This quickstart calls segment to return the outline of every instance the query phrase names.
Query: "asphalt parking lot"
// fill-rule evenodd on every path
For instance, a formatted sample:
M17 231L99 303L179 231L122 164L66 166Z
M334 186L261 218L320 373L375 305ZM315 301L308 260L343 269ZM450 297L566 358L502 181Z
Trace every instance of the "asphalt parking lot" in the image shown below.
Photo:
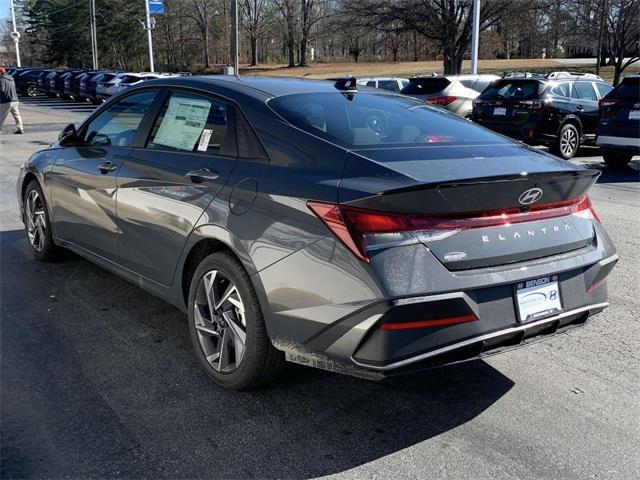
M51 143L65 123L81 121L93 106L45 98L27 99L22 104L26 135L15 135L9 118L0 137L0 323L1 478L308 478L331 475L337 478L416 478L621 479L640 478L638 443L640 436L640 324L640 161L637 156L628 169L616 171L604 167L595 149L585 149L575 161L604 171L590 195L619 252L620 260L608 283L611 306L586 327L504 355L378 384L292 365L271 388L249 393L226 392L212 385L191 352L185 317L176 309L71 253L56 263L33 262L18 215L14 184L18 167L33 152Z

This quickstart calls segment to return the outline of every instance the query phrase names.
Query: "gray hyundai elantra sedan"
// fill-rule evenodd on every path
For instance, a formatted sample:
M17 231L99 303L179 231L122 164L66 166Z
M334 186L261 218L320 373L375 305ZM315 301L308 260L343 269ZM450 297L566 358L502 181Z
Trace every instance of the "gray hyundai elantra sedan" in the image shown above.
M372 379L483 357L581 326L608 305L605 279L617 261L616 252L586 194L599 174L513 141L412 98L357 87L354 78L329 81L244 77L186 77L154 80L115 96L78 126L65 126L56 144L33 155L21 169L17 189L29 247L37 260L50 260L65 247L136 284L187 313L191 341L201 365L219 386L236 389L252 388L272 380L289 361Z

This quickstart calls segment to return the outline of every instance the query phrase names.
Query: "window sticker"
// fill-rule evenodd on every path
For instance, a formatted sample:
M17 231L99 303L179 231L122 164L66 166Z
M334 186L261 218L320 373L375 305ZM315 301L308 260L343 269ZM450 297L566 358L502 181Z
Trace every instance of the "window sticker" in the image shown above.
M154 139L152 143L171 147L182 150L192 151L202 132L209 114L211 104L208 100L178 97L174 96L170 98L169 105Z
M204 129L200 138L200 139L197 150L200 151L207 151L209 144L209 142L213 132L213 130L209 129Z

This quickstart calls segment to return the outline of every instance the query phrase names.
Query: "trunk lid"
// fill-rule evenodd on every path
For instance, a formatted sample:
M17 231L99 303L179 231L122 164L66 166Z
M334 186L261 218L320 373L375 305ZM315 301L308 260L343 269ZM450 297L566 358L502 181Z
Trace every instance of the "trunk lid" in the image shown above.
M590 206L579 202L599 175L598 171L585 169L530 148L511 143L501 143L481 146L452 146L356 150L352 152L347 160L345 175L340 185L340 202L349 206L366 210L401 215L428 221L415 221L416 225L427 225L422 233L418 227L414 234L450 271L486 267L522 261L562 253L591 245L594 240L593 218L578 211L585 210L591 212ZM351 175L351 171L365 166L363 157L369 159L371 172L359 177Z

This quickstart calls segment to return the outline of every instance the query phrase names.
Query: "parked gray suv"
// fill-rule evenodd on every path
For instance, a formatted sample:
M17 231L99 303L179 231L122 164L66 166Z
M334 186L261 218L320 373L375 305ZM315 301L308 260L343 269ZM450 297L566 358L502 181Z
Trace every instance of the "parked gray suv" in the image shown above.
M111 98L78 127L67 125L56 144L34 154L20 170L17 191L28 244L36 260L51 260L63 246L149 291L187 313L190 336L198 361L216 384L241 390L263 384L278 375L285 360L374 379L476 358L519 346L581 325L608 305L606 279L617 260L616 250L592 208L587 192L600 172L560 160L407 96L369 89L358 92L355 79L335 82L257 77L170 77L144 82Z
M411 78L409 84L401 90L401 93L423 100L427 103L439 106L465 118L470 118L473 108L472 101L492 82L500 78L498 75L452 75Z

